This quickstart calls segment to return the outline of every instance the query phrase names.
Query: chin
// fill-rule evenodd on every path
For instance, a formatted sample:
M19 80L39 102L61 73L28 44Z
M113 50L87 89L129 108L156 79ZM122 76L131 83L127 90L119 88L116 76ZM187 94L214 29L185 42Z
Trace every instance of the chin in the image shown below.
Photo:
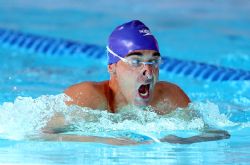
M144 99L137 98L135 99L133 104L137 106L149 106L149 104L150 100L148 99L146 100Z

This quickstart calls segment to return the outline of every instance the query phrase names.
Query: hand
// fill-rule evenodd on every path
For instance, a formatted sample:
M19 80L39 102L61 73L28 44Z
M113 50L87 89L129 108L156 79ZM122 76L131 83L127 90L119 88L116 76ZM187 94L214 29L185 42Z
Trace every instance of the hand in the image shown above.
M174 143L185 144L190 144L199 142L212 141L225 139L229 139L230 138L230 134L226 131L222 130L208 130L203 133L199 135L194 136L186 138L179 137L175 135L169 135L159 140L162 142Z

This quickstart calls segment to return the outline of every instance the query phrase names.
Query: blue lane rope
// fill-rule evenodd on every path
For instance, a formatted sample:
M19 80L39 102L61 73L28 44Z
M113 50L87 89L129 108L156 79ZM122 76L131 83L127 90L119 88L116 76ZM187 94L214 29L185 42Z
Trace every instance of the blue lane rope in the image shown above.
M103 47L91 44L85 44L67 40L41 36L0 28L0 45L25 51L32 53L37 53L49 55L57 55L61 56L65 55L69 56L82 55L98 59L106 57L106 49ZM161 70L164 71L186 76L198 79L212 81L223 81L250 80L250 71L229 68L197 62L191 61L186 61L167 57L163 57L163 63L160 67Z

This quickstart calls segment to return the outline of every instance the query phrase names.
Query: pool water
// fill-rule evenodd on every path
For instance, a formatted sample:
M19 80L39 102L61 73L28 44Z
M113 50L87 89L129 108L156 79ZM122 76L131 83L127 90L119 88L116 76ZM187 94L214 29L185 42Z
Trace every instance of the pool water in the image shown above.
M104 111L93 111L75 106L69 107L64 104L63 90L73 84L84 81L101 81L109 78L105 58L101 62L96 59L85 56L53 56L33 53L20 49L14 49L4 45L0 45L0 137L0 164L161 164L165 163L172 164L250 164L250 145L249 141L250 135L250 81L240 81L210 82L177 75L160 70L160 80L168 81L176 83L185 91L193 102L188 108L200 115L196 116L179 109L173 113L159 117L149 109L144 110L132 107L125 107L121 113L111 114ZM98 45L105 46L109 34L115 26L131 19L141 19L149 26L158 39L162 55L186 60L190 60L239 69L250 70L250 16L250 4L247 0L207 1L200 2L197 0L186 1L178 0L173 2L169 0L153 2L139 0L122 2L100 0L98 6L92 1L61 0L52 2L47 0L38 2L28 0L21 2L13 0L7 2L0 0L0 27L52 37L69 39ZM231 135L230 139L192 144L180 144L158 143L134 146L118 146L96 143L58 142L30 140L34 136L40 133L45 124L57 111L64 114L67 120L74 124L75 130L69 133L80 135L96 135L106 137L115 137L126 136L138 140L143 134L158 139L169 134L173 134L186 137L199 134L206 125L218 129L227 130ZM71 113L87 116L87 120L71 116Z

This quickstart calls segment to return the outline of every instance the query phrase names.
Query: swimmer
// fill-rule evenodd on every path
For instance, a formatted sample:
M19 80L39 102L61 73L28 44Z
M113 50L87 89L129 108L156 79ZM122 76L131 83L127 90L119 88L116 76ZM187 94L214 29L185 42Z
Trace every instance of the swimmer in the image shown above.
M88 107L92 109L105 109L112 113L116 113L123 107L127 105L133 105L142 107L145 106L150 106L159 114L167 114L179 107L186 107L190 102L190 100L180 87L171 83L162 81L158 81L159 73L159 66L162 61L157 41L150 31L148 27L138 20L135 20L121 25L114 29L109 38L107 46L108 64L108 71L110 74L110 79L102 82L85 82L74 85L65 90L65 94L72 98L72 101L67 102L68 105L75 104L84 107Z
M188 106L190 102L189 98L181 88L175 84L168 82L158 80L159 74L159 67L162 61L157 41L147 26L139 20L134 20L123 24L115 28L109 37L107 46L108 66L108 71L110 74L110 79L102 82L83 82L72 86L65 90L65 94L71 98L71 100L66 102L69 105L76 105L93 109L102 110L106 110L111 113L119 113L123 106L131 105L141 107L145 107L150 106L159 115L168 114L179 107L184 108ZM86 137L75 135L52 134L60 129L57 129L66 125L63 115L58 115L51 119L44 131L43 139L51 140L74 141L97 142L120 145L126 145L145 144L153 142L155 140L148 140L139 143L127 138L121 139L98 137ZM212 136L210 135L217 131L211 131L204 134L188 138L181 138L173 135L169 135L160 140L161 142L180 143L190 143L228 138L228 134L224 132L217 132L217 136Z

